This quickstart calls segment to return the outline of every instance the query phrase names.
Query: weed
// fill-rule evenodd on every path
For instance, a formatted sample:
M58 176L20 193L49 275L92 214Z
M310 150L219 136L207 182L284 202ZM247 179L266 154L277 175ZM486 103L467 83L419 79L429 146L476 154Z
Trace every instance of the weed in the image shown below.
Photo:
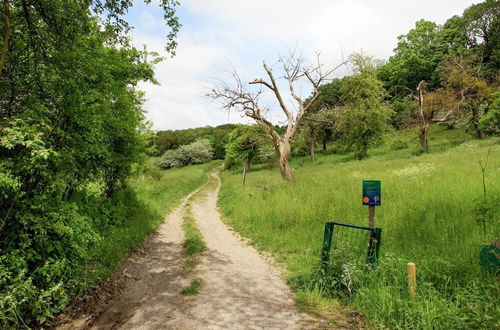
M201 279L196 278L191 280L189 286L186 287L181 290L181 295L194 295L198 294L203 284Z
M187 272L190 273L194 272L195 268L197 264L197 262L196 258L192 257L193 256L189 256L184 259L184 265Z
M187 204L185 210L184 220L183 225L185 236L184 240L183 245L187 254L191 256L202 252L206 250L206 245L202 237L201 233L197 227L191 213L191 209L189 204Z

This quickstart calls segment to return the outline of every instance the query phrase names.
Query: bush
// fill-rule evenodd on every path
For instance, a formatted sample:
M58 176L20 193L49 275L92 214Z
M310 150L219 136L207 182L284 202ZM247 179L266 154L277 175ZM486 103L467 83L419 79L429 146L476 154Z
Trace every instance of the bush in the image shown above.
M207 139L201 139L190 144L182 146L175 150L167 150L162 157L159 163L160 168L169 169L175 167L179 167L196 164L200 164L205 163L213 159L213 149L209 140Z
M394 140L391 145L391 149L397 151L395 150L400 150L408 148L408 144L406 142L399 140Z
M479 125L481 130L490 135L500 135L500 92L495 94L495 100L489 107L488 111L480 120Z
M167 150L164 154L160 160L158 165L162 168L165 169L169 169L175 167L179 167L180 163L177 158L177 150Z
M292 141L292 155L300 157L300 156L304 156L308 155L310 151L309 147L308 142L305 138L301 137L298 137Z
M182 166L194 164L200 164L205 163L213 159L213 149L209 140L207 139L202 139L190 144L182 146L177 149L177 159Z

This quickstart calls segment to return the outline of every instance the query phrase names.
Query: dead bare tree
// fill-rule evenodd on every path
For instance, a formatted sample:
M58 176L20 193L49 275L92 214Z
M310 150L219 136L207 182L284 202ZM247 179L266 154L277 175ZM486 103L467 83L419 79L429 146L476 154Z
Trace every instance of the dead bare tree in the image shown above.
M233 69L232 76L235 84L230 85L225 82L216 83L207 97L220 102L224 109L237 111L254 120L271 137L274 148L278 156L278 163L282 177L286 180L293 180L293 176L288 163L291 155L291 143L304 117L320 95L320 86L331 74L335 70L345 63L342 63L330 70L324 70L320 60L319 53L316 57L316 64L309 66L305 65L302 54L293 53L288 56L280 58L278 62L283 72L283 77L279 77L287 82L290 95L295 106L293 108L285 102L282 91L280 91L276 77L272 69L263 61L263 67L267 75L266 79L259 78L244 84L237 72ZM267 116L270 109L261 105L259 99L265 89L271 91L286 119L286 130L281 135ZM304 81L313 87L312 95L304 99L296 93L296 84ZM258 85L262 87L256 91L250 90L248 85Z

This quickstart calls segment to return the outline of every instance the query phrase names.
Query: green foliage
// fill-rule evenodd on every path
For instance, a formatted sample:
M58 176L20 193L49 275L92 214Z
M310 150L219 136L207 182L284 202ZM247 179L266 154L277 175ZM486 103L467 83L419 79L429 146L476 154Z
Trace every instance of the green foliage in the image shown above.
M391 150L400 150L408 148L408 144L405 142L401 140L395 140L391 143L390 148L391 146Z
M307 139L306 138L302 136L297 136L292 142L291 149L292 147L292 155L295 156L304 156L308 155L309 151L310 151Z
M417 113L417 109L416 102L408 98L404 98L402 99L396 99L392 101L389 105L393 111L393 115L391 117L391 123L394 128L399 129L403 129L407 127L412 125Z
M27 216L22 225L29 226L30 235L20 230L19 248L13 248L15 243L11 239L9 248L3 249L0 261L0 328L8 328L25 323L30 324L43 324L63 309L78 293L106 278L117 264L127 255L128 251L141 242L145 236L154 231L165 215L186 194L205 181L207 172L218 164L213 163L204 165L166 171L161 171L152 167L132 179L128 187L119 191L110 199L103 199L98 188L91 185L85 190L76 194L72 203L60 202L47 211L48 207L38 209L48 214L39 213L36 218ZM32 201L32 205L41 205L38 197Z
M170 169L176 167L181 167L180 163L178 159L177 150L167 150L163 155L158 163L160 168L166 169Z
M479 124L481 130L490 135L494 135L499 136L500 134L500 92L494 93L494 101L490 105L486 114L480 119Z
M251 166L251 162L266 159L266 155L262 153L266 146L272 146L267 135L262 130L258 125L238 125L228 136L228 142L226 145L225 159L224 164L227 169L231 168L242 163L245 163L247 167Z
M385 80L390 94L395 96L398 95L407 95L407 88L414 89L421 80L426 80L431 87L438 87L440 82L439 72L437 70L438 65L443 59L444 53L446 46L441 42L440 35L441 28L436 23L428 21L422 19L416 22L415 28L410 30L407 34L398 36L398 45L394 50L394 54L389 60L387 64L381 68L381 78Z
M233 124L226 124L213 127L208 126L197 128L193 128L181 130L174 130L159 131L157 134L157 143L160 153L164 153L166 150L175 149L183 145L189 144L199 139L209 139L214 150L214 159L224 159L225 155L225 146L228 141L228 135L237 126Z
M400 140L408 144L410 148L392 151L387 147L373 149L371 158L363 162L351 161L351 155L319 155L315 163L296 158L291 163L297 181L292 185L282 182L277 174L264 168L255 172L247 186L241 186L239 175L223 172L219 205L229 224L260 249L271 252L287 269L288 281L296 292L320 293L324 298L334 297L350 304L367 317L370 326L375 328L452 329L472 328L493 329L498 327L498 281L494 281L479 265L478 253L484 243L483 229L477 225L473 211L476 198L482 196L481 174L477 162L491 148L490 160L486 174L488 193L496 197L496 203L491 203L493 218L490 223L498 224L500 187L499 177L500 156L497 138L473 140L461 130L436 125L430 129L434 147L430 153L417 157L410 154L419 143L413 129L392 132L385 139ZM342 264L331 264L340 276L333 278L318 273L324 226L328 220L363 225L367 224L367 209L360 204L361 179L376 178L382 180L383 196L382 206L377 207L377 226L383 228L381 254L378 266L374 271L359 270ZM408 294L405 270L406 262L416 262L418 270L417 295L413 301ZM488 225L488 238L494 240L500 238L499 226ZM256 190L253 185L265 186L266 190Z
M147 220L150 212L126 185L134 164L141 161L146 143L147 125L143 122L142 95L134 89L141 80L154 82L153 65L159 61L156 54L138 50L130 45L126 36L127 24L120 16L131 6L131 1L78 1L44 0L25 1L11 0L1 6L10 5L10 22L8 48L5 64L0 67L0 210L0 328L43 325L66 306L79 291L101 278L97 273L85 273L97 265L108 271L118 260L102 255L96 258L95 251L105 245L105 238L116 238L124 243L112 251L121 256L144 235L134 236L129 230L140 222L132 221L134 209L142 211ZM177 2L162 3L171 31L171 43L179 26L174 14ZM4 31L6 11L1 11L0 30Z
M388 128L387 124L391 114L391 110L383 104L386 93L381 82L377 77L373 58L358 54L351 55L351 61L355 67L355 74L344 79L341 87L342 95L342 100L346 106L340 115L339 125L343 140L356 150L356 158L361 159L367 157L369 146L375 146L381 142L383 134Z
M202 164L210 161L213 157L213 151L211 143L208 139L201 139L190 144L181 146L177 149L173 150L167 150L159 162L159 166L164 169L169 169L175 167L179 167L190 165L198 164Z
M492 81L498 73L500 66L500 3L496 0L486 0L480 3L472 5L463 12L462 19L463 28L467 38L467 43L473 53L480 58L485 67L485 74Z
M342 97L342 90L341 92L342 79L335 78L329 83L320 86L321 93L316 102L316 106L318 109L331 108L338 106L343 106Z

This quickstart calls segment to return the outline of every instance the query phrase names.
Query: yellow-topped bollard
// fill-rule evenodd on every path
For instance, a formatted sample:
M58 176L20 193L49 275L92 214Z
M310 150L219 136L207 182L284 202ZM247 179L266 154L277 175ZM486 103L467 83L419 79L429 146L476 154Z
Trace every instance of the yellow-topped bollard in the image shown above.
M407 271L408 285L408 289L411 295L414 296L416 292L416 267L415 263L409 262L411 263L407 263Z

